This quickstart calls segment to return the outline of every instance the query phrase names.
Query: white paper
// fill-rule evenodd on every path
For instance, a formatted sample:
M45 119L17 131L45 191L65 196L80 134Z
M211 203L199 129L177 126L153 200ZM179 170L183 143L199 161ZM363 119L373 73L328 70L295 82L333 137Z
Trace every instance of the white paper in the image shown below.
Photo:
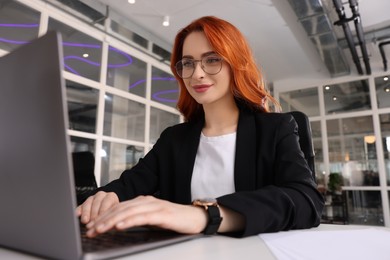
M347 260L351 259L356 260L390 260L390 232L384 229L366 228L355 230L344 230L314 231L308 230L279 232L277 233L259 234L260 238L263 239L269 248L278 260Z

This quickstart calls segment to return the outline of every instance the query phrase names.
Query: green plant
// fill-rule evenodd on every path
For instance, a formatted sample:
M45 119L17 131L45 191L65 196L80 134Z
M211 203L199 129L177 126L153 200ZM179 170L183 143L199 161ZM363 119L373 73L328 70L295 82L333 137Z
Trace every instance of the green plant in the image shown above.
M341 187L343 184L343 178L341 174L339 173L330 173L329 175L328 186L328 190L333 193L337 191L341 191Z

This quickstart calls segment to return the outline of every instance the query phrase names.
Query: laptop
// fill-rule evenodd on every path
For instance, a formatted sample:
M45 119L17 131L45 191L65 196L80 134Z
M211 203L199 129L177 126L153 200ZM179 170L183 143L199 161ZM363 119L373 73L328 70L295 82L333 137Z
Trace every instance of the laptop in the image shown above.
M0 58L0 200L0 246L48 258L63 259L106 259L140 252L195 238L202 235L185 235L163 230L159 231L143 228L130 229L125 232L115 232L122 236L121 243L125 245L95 252L84 252L83 240L92 240L81 236L79 221L75 213L76 199L69 136L67 135L68 121L65 83L62 76L63 62L61 35L55 31L49 33ZM116 238L108 238L109 242L116 243ZM123 237L127 238L131 241L123 242ZM135 243L132 238L139 238ZM95 243L100 246L99 240Z

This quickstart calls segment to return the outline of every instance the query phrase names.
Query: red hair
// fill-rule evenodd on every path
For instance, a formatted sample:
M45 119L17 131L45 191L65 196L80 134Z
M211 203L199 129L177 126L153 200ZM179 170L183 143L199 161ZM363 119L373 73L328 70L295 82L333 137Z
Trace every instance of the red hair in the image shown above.
M230 66L232 73L232 79L231 90L237 102L249 109L253 111L269 112L268 101L271 101L274 105L279 106L276 100L270 95L266 89L262 74L257 66L248 43L240 31L230 23L224 20L211 16L205 16L194 21L184 28L180 30L175 39L171 59L171 70L179 83L180 89L179 99L177 105L178 110L182 113L186 121L191 121L199 119L203 114L203 109L187 91L183 79L179 77L175 69L175 64L182 59L183 44L186 37L193 32L203 32L216 53L222 57Z

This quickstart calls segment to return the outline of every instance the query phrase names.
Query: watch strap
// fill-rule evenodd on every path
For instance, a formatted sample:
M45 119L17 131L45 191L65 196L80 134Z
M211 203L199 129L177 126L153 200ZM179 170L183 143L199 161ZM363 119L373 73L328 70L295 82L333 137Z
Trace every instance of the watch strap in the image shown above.
M218 207L219 206L214 205L212 206L208 206L206 210L209 218L208 223L204 231L205 236L206 235L209 235L216 234L222 221L222 219L220 215L220 211Z

